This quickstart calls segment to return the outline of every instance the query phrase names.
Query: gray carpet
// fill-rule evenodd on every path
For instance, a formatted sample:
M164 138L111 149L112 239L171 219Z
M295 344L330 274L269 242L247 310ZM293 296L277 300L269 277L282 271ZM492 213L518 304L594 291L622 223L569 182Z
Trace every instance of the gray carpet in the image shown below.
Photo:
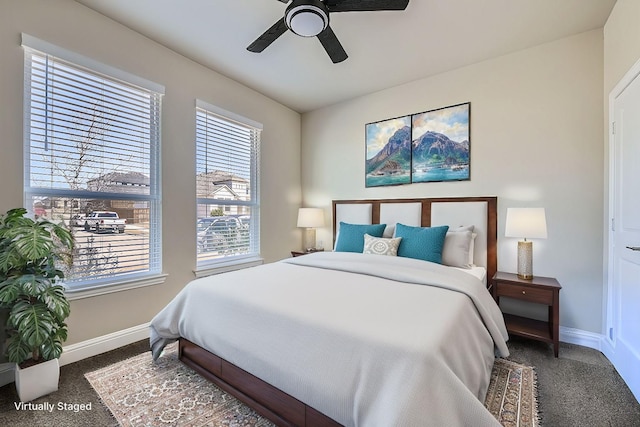
M23 427L96 427L118 426L117 422L113 419L110 412L103 406L95 392L84 377L84 372L89 372L131 357L149 350L149 341L141 341L113 351L61 367L59 390L47 396L36 399L33 403L49 402L55 405L59 402L73 404L91 403L91 411L72 412L55 410L50 413L42 411L17 411L13 402L20 402L13 383L0 388L0 426Z
M544 343L513 337L509 340L510 359L520 363L535 366L538 378L539 403L543 426L553 427L557 426L636 427L640 426L640 405L612 365L602 353L592 349L576 345L561 343L558 358L553 357L553 352L550 346Z
M588 348L561 343L559 359L554 358L552 348L545 344L513 337L508 344L512 354L510 359L520 363L536 366L538 378L539 403L542 417L542 425L548 427L591 426L595 427L616 426L640 426L640 406L608 360L599 352ZM0 426L35 427L116 426L115 421L99 401L98 397L84 377L84 373L92 371L148 350L148 342L142 341L113 351L63 367L61 371L60 389L51 395L38 399L33 403L48 402L56 405L60 402L72 404L91 403L91 410L77 412L55 410L51 413L39 411L17 411L13 404L18 401L13 383L0 388Z

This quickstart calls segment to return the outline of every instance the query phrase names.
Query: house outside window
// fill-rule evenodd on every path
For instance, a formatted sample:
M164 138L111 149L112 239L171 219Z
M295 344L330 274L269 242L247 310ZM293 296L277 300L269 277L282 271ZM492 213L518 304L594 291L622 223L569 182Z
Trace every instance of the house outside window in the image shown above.
M197 218L196 241L198 270L208 271L221 265L253 263L260 260L259 249L260 204L259 199L259 156L261 124L222 109L202 101L196 101L196 176Z
M160 105L164 89L160 86L29 36L23 34L25 58L25 207L34 214L57 222L63 221L72 229L76 242L73 267L66 273L65 281L70 293L140 282L152 283L154 277L161 277L161 247L159 165L160 143Z

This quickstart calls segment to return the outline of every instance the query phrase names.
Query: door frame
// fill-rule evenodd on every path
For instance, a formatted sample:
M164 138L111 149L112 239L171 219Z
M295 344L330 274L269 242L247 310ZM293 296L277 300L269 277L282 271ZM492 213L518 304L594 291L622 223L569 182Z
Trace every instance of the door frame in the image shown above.
M636 357L617 344L617 332L620 328L619 319L620 314L619 299L619 291L614 284L613 272L614 252L613 243L615 238L614 223L615 219L617 171L616 160L616 149L614 129L616 100L635 79L640 79L640 58L625 74L610 93L608 100L609 111L608 124L608 185L607 236L604 251L607 255L605 269L605 277L606 281L604 292L604 322L605 328L603 332L604 336L602 350L623 378L638 401L640 401L640 379L634 369Z

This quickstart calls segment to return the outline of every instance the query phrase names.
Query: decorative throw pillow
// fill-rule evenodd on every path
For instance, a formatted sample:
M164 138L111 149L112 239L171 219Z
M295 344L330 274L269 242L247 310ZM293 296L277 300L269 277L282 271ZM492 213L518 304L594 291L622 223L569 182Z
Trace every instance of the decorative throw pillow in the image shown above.
M470 268L471 266L469 261L470 257L470 249L473 238L473 233L469 229L464 231L450 231L446 233L442 254L442 264L454 267L465 268Z
M461 226L457 228L453 229L450 228L447 233L457 232L472 231L471 241L469 245L469 258L468 263L470 268L474 266L474 258L475 240L478 234L475 232L475 228L474 224L469 226ZM445 248L446 246L446 238L445 240Z
M340 227L338 237L335 248L335 252L353 252L362 253L364 246L364 235L368 234L375 237L381 237L387 224L352 224L340 222Z
M371 236L368 234L364 234L364 245L363 254L374 254L381 255L396 256L398 248L402 239L401 237L395 238L380 238Z
M442 264L442 251L446 234L449 226L429 227L413 227L398 223L396 227L395 236L402 238L397 255L401 257L408 257Z

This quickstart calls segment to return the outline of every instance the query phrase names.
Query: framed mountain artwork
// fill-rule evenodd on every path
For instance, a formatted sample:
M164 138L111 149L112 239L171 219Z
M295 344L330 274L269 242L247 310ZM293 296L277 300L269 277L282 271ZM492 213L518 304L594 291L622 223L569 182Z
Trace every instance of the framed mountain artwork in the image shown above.
M428 182L457 181L470 180L470 102L411 115L411 159L412 168L411 183Z
M365 187L372 187L405 184L411 183L411 140L412 136L411 127L411 115L365 124L366 159L365 166Z

